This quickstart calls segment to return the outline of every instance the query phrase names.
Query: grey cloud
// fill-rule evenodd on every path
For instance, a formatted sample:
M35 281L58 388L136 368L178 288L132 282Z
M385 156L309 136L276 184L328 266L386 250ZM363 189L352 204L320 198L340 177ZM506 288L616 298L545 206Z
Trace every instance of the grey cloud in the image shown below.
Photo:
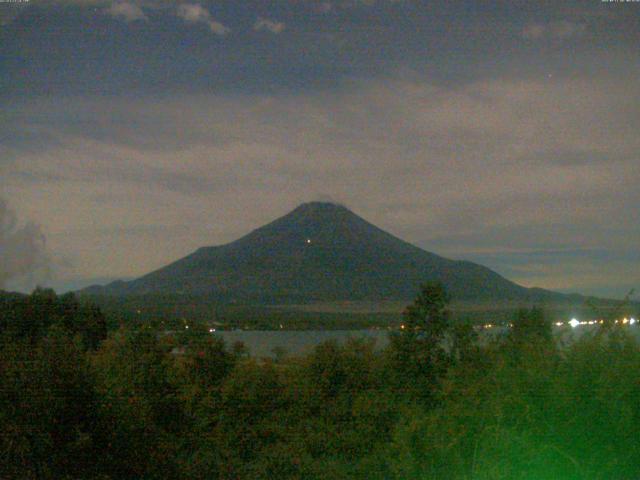
M454 235L424 243L423 246L459 258L490 266L503 275L526 286L540 286L567 292L620 297L640 284L637 266L640 261L640 252L635 245L619 245L615 242L606 242L606 236L620 236L621 232L599 232L595 228L593 235L596 241L592 243L595 247L579 248L575 239L583 235L584 229L568 225L557 225L546 229L519 227L496 232L479 231L465 236ZM636 237L640 231L625 232L632 237Z
M5 288L9 282L21 279L27 276L31 276L43 273L47 266L47 258L45 252L45 242L43 234L37 226L33 224L19 225L15 214L8 206L5 200L0 197L0 289Z
M136 21L148 21L148 18L143 11L141 7L135 4L124 1L119 1L114 3L103 11L104 13L115 18L121 19L128 23Z
M279 34L283 32L286 27L285 23L267 19L259 16L254 24L253 29L257 31L267 31L273 34Z
M82 222L92 225L91 208L104 210L100 223L109 228L121 228L119 235L110 235L109 252L125 247L137 261L100 263L97 252L87 252L86 275L138 275L202 244L221 244L322 193L336 198L375 223L408 240L449 256L475 256L512 248L543 249L633 249L629 241L638 234L637 156L640 140L626 121L640 110L638 86L608 78L494 80L447 88L416 80L397 79L350 83L338 91L283 95L190 95L162 99L71 101L66 110L70 117L89 120L66 124L62 117L48 132L62 142L46 151L22 151L7 172L14 189L22 191L23 202L38 202L37 186L25 175L65 175L65 179L49 182L61 191L43 206L41 223L57 221L56 204L82 211L71 211L59 228L72 229ZM185 234L181 248L176 240L160 242L153 258L130 230L141 224L183 225L187 222L216 227L209 236L201 231L194 240ZM38 103L28 106L26 111L61 110L57 104ZM90 244L100 244L99 234L95 232ZM518 280L526 281L526 271L520 270ZM67 248L56 236L56 248ZM100 207L92 199L101 194Z
M220 22L212 18L210 12L199 4L188 4L184 3L177 6L177 15L188 23L202 23L208 26L211 32L219 36L226 36L231 30Z

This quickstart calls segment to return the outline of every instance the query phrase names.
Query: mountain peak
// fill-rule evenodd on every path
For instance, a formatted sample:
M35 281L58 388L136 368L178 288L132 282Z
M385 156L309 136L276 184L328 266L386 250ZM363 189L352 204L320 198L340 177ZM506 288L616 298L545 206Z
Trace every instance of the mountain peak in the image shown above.
M348 214L356 215L344 205L337 203L321 201L312 201L310 202L303 203L290 212L290 214L301 215L332 215L350 213Z
M299 230L299 233L303 233L307 229L318 230L333 230L339 226L343 228L360 228L364 225L368 225L372 228L376 228L343 205L330 202L313 201L301 204L293 210L281 217L255 230L244 238L267 234L267 232Z
M423 250L384 231L342 205L331 202L315 201L302 204L283 216L228 244L202 248L182 259L126 284L107 287L106 291L118 294L185 293L206 296L222 302L230 299L254 302L279 303L343 300L408 300L414 297L421 283L430 280L442 281L454 298L492 298L523 299L528 297L528 290L507 280L487 268L468 262L453 261Z

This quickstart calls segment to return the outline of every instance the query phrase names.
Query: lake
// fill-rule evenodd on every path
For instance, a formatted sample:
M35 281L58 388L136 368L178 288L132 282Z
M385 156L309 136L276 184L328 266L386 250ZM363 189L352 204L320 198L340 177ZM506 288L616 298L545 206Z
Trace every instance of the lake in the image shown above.
M228 346L239 341L244 343L253 357L273 357L275 348L284 349L287 355L297 355L309 353L317 345L328 340L334 340L341 344L351 338L358 339L374 340L377 347L382 348L388 344L389 330L364 329L362 330L336 330L272 331L253 331L249 330L219 331L214 334L223 338ZM554 326L554 332L557 336L567 340L578 337L583 334L596 329L598 325L585 325L574 328L565 325L563 326ZM506 327L495 327L490 329L481 329L481 336L489 336L499 335L506 332ZM640 340L640 329L637 324L624 328L630 333Z
M296 355L308 353L317 345L328 340L334 340L342 344L350 338L359 339L374 339L377 346L381 348L387 345L389 332L385 330L354 330L300 331L247 331L237 330L235 331L221 331L214 334L223 338L229 347L238 341L243 342L248 348L251 355L258 357L272 357L274 348L283 348L288 355Z

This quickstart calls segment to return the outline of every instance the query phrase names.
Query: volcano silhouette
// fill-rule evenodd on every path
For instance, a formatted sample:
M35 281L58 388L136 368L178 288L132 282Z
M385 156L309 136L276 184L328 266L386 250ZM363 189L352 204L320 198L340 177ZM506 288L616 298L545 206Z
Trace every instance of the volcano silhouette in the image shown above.
M527 300L564 297L563 295L539 289L530 289L517 285L488 268L471 262L450 260L418 248L378 228L343 206L324 202L304 203L289 213L235 241L221 246L204 247L177 261L137 279L127 282L115 282L104 287L89 287L84 293L115 295L182 294L204 296L219 300L282 303L346 300L405 300L413 298L422 283L433 280L442 282L454 299L490 299Z

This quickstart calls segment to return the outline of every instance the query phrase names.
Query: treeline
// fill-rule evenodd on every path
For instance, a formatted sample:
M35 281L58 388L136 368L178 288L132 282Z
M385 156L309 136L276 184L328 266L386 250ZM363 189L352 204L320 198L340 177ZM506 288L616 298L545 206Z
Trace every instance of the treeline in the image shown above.
M251 359L241 344L228 346L204 329L193 327L177 336L165 336L150 328L121 329L108 333L100 311L73 298L39 290L25 297L9 297L0 303L0 478L5 479L412 479L637 479L640 473L640 346L613 325L565 345L559 344L540 310L521 311L507 335L479 343L472 328L451 323L447 308L447 296L439 285L428 284L405 313L405 329L394 335L383 351L364 341L320 344L310 355L295 358Z
M199 296L154 294L150 295L119 297L91 295L82 295L82 300L98 305L105 315L109 329L115 329L123 323L129 326L138 325L153 326L153 328L171 330L183 328L185 324L204 323L214 325L221 330L307 330L353 330L371 328L385 328L391 325L399 326L402 320L400 312L325 312L307 311L289 306L275 306L236 304L222 304L210 298Z

